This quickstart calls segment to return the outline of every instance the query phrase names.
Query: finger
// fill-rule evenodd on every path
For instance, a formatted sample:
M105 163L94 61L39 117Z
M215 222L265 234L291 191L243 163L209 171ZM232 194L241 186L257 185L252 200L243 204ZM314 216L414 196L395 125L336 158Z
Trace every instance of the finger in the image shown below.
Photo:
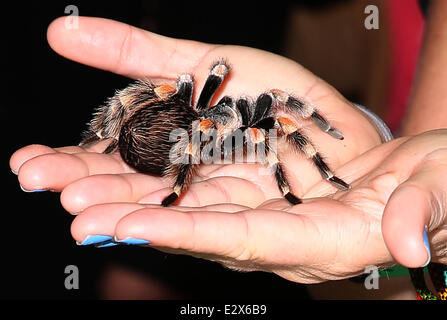
M98 174L108 174L112 173L116 174L134 172L129 167L124 164L118 154L102 154L85 152L72 154L53 152L40 155L32 158L21 165L18 174L19 184L26 190L48 190L59 191L63 189L66 185L86 176Z
M262 189L252 182L248 180L232 177L217 177L191 184L183 193L179 199L175 203L175 205L194 207L198 207L222 203L230 203L247 206L253 208L265 201L266 197L273 198L273 194L280 198L279 190L271 188L267 190ZM172 192L171 188L164 188L144 197L139 201L147 203L159 203Z
M106 238L113 242L113 235L119 243L136 244L149 244L173 253L188 253L194 256L207 257L238 269L254 269L269 270L273 268L278 275L293 281L315 282L324 279L335 279L365 264L377 263L377 251L381 257L387 249L377 248L377 237L381 238L380 231L373 233L369 224L364 221L365 217L351 209L330 200L318 200L293 207L287 211L267 210L249 210L241 206L223 204L199 208L161 208L157 206L137 204L107 204L90 207L75 218L71 228L73 236L79 243L91 244L95 235L99 235L100 243ZM306 268L305 276L275 267L275 265L312 265L316 268ZM336 223L341 226L349 225L348 228L333 228L334 220L340 221L344 218L350 223ZM362 259L350 259L351 254ZM329 271L324 272L326 264ZM359 240L364 246L358 246ZM339 237L340 233L348 236ZM373 252L369 255L360 253ZM331 215L325 215L328 210Z
M101 203L124 202L135 202L160 204L163 199L172 192L172 179L136 173L130 174L98 174L77 180L66 187L61 194L61 203L69 213L78 213L90 206ZM203 175L197 176L194 183L190 185L176 204L183 206L201 206L219 203L232 203L254 207L265 201L265 196L279 198L280 194L272 176L262 176L258 182L257 175L253 173L252 176L240 177L220 176L224 173L217 170L209 173L212 177L202 181ZM238 170L246 172L249 168L256 170L253 165L245 165L246 170ZM234 167L233 171L238 172Z
M146 208L159 208L159 205L154 205L131 203L108 203L91 206L77 215L71 226L71 232L73 237L78 243L82 243L88 237L94 235L105 235L111 237L115 236L115 228L117 223L124 217L132 212ZM248 209L246 207L230 204L218 204L220 205L205 206L200 208L176 207L177 211L187 212L192 211L196 212L201 211L213 210L225 213L230 213Z
M337 169L337 175L345 181L351 183L353 187L359 184L357 181L373 171L401 144L408 140L408 138L398 138L400 139L395 139L387 143L382 144L368 151L353 159ZM320 181L314 185L306 192L305 197L309 198L325 196L332 194L336 191L334 187L326 181L320 179ZM346 192L338 192L335 198L337 199Z
M391 254L397 262L407 267L416 268L425 265L430 256L423 244L423 232L429 218L430 214L429 200L424 191L416 187L407 185L402 185L393 193L385 209L382 224L384 239Z
M380 232L373 233L361 227L365 222L363 217L357 213L351 215L350 227L338 229L333 227L325 213L328 209L334 216L346 214L346 207L342 206L343 211L337 210L337 206L332 206L335 202L322 204L324 208L306 204L293 207L307 214L291 214L283 211L271 210L245 210L231 214L214 211L192 211L184 212L165 208L137 210L123 217L116 226L115 235L118 240L134 244L146 244L160 248L164 251L175 253L188 254L217 261L237 270L257 270L272 271L284 278L292 281L309 283L323 281L320 279L337 279L363 272L362 266L378 261L376 254L379 250L381 259L386 251L384 246L377 247L378 240L381 236ZM294 269L283 266L302 266L303 273L290 271ZM317 223L307 215L316 216ZM351 236L339 237L346 232ZM364 255L365 251L374 253ZM359 240L364 246L358 246ZM352 260L351 256L360 257Z
M440 225L445 224L447 208L445 203L447 186L447 149L441 149L427 155L422 166L417 169L412 175L393 192L386 206L383 217L382 224L384 239L393 257L402 265L414 268L424 266L430 261L431 255L428 243L423 234L426 228L426 232L438 229ZM430 238L439 242L439 238L446 237L438 232L437 237L432 234Z
M356 266L375 261L376 257L359 253L367 248L377 253L377 237L381 238L380 232L368 232L362 227L365 223L364 218L355 211L339 205L334 201L325 201L321 206L309 203L293 207L303 214L295 214L274 210L245 210L231 214L213 211L197 211L181 212L174 209L158 208L137 210L123 217L116 226L115 234L118 239L134 238L148 241L151 245L189 251L193 253L226 257L242 262L249 261L265 264L292 265L306 265L316 263L337 265L341 261L350 261ZM350 227L345 229L352 233L342 239L338 236L344 231L333 227L333 220L347 215L349 209ZM349 257L352 253L361 255L362 259L354 261ZM365 247L357 248L360 240ZM386 252L385 248L380 246L381 253ZM329 210L332 218L324 214ZM352 267L347 263L346 270ZM346 250L340 250L336 248L346 248Z
M447 145L447 140L446 135L439 131L423 134L413 137L405 137L394 140L378 147L362 155L348 164L344 170L352 165L357 166L361 170L353 168L352 169L367 175L353 183L353 189L348 192L339 192L333 197L358 208L364 212L366 200L373 206L367 209L371 214L382 215L386 205L391 195L398 186L406 181L412 174L425 160L427 154L438 149L440 145Z
M213 46L193 41L179 40L162 36L115 21L106 19L89 17L79 17L79 28L65 28L65 17L60 17L52 22L48 28L47 35L48 41L53 50L67 58L84 64L123 75L133 78L150 77L164 77L176 78L179 74L192 69Z
M213 167L213 170L205 171L208 180L192 184L184 193L176 204L180 205L193 206L207 205L217 203L235 203L255 208L268 199L282 198L273 175L263 165L245 164L234 164L223 166ZM387 155L407 139L396 139L389 143L376 148L359 158L347 164L337 171L347 181L354 181L376 167ZM302 190L307 191L304 195L299 190L296 194L305 198L317 197L334 193L334 187L326 181L320 179L319 175L309 162L295 160L287 167L290 173L299 172L299 178L292 179L292 181L299 181ZM172 191L167 188L155 192L141 199L140 202L159 203ZM202 166L202 171L206 170L207 166ZM320 182L311 187L316 181Z
M178 210L162 208L156 209L144 209L135 211L121 219L117 225L115 231L116 238L121 239L133 238L146 240L155 246L186 250L197 253L213 254L227 256L235 258L241 256L245 250L246 244L253 240L252 233L248 234L248 222L246 218L246 214L242 212L231 214L213 211L205 211L183 212Z
M74 239L80 244L84 243L90 237L97 235L106 236L111 240L114 235L117 222L123 217L133 211L143 208L145 206L135 203L121 203L117 204L103 204L90 207L76 216L71 225L71 233Z
M140 202L141 198L160 189L167 188L170 184L167 180L159 177L137 173L131 173L129 174L100 174L86 177L78 180L68 185L61 193L61 202L64 208L69 212L73 214L78 214L88 207L99 204L104 203L133 202Z
M31 159L37 156L53 153L66 153L70 154L88 152L102 152L107 146L110 142L107 138L89 147L69 146L56 148L52 148L44 145L36 144L29 145L19 149L13 153L10 159L10 167L13 172L17 174L22 164Z
M71 154L76 153L90 152L101 153L109 146L112 141L112 139L102 139L97 142L91 144L87 144L82 146L69 146L54 148L57 152L67 153Z
M19 170L23 163L37 156L52 153L56 153L55 149L42 145L34 144L22 148L14 152L10 159L10 162L9 162L11 170L16 174L18 174Z
M369 175L372 179L377 175L386 173L390 173L394 174L397 180L401 183L408 179L415 169L425 161L427 155L437 150L442 146L447 145L447 130L437 130L435 131L427 132L411 138L401 138L405 141L390 154L380 166Z

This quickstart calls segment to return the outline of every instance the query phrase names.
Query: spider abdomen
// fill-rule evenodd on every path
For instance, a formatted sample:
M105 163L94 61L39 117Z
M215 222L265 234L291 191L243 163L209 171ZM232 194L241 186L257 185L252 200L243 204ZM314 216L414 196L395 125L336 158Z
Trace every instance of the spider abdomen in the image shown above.
M158 174L159 175L165 173L170 166L170 151L173 145L177 141L170 141L171 132L176 129L188 130L194 120L198 119L197 112L181 100L177 99L170 99L166 101L149 104L136 111L122 126L118 142L118 146L121 157L127 164L142 173Z

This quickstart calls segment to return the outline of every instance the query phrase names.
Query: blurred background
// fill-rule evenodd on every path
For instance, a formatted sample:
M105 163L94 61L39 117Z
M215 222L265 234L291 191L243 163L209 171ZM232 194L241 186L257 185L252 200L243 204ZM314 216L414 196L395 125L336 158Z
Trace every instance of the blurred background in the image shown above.
M5 175L6 189L2 214L2 257L0 267L0 298L55 299L142 298L153 299L176 298L277 298L310 299L304 286L289 282L274 275L259 272L241 273L226 270L218 264L188 257L165 254L152 249L120 246L100 249L77 246L69 234L72 218L60 205L59 195L51 192L27 193L21 191L15 175L9 172L8 162L11 154L20 147L33 143L57 146L77 144L93 109L114 93L115 89L126 87L130 79L68 61L51 50L46 41L46 28L53 19L64 15L65 6L76 5L80 15L110 18L168 36L213 43L244 45L270 51L293 59L331 84L351 101L365 105L384 118L394 131L398 130L410 90L424 26L421 3L416 0L375 0L279 1L262 3L256 2L177 2L157 0L135 1L60 1L56 4L36 3L8 5L3 11L6 16L2 49L7 52L7 59L3 60L7 80L6 95L8 100L0 105L0 115L3 120L3 144L2 171ZM80 273L80 289L68 291L64 286L66 265L77 265ZM365 29L365 7L375 5L379 11L378 29Z

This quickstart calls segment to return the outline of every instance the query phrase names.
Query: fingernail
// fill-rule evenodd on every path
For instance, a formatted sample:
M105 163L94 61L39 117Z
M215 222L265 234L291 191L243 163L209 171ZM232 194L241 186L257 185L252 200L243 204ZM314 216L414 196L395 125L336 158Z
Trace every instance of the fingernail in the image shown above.
M109 241L108 241L104 243L97 245L96 248L102 248L115 246L120 244L112 240L111 240Z
M428 259L427 260L422 267L426 267L430 262L431 258L431 253L429 241L429 240L425 229L423 232L423 239L424 245L426 249L428 255Z
M142 239L134 238L130 237L120 240L116 239L116 237L115 236L115 241L119 243L122 243L130 245L145 245L150 243L149 241Z
M27 193L41 192L48 191L47 189L39 189L29 190L25 189L21 184L20 186L21 190Z
M107 235L88 235L81 243L77 242L75 242L79 245L86 246L84 245L89 245L102 243L108 241L112 239L112 237Z
M18 172L15 171L11 169L11 172L16 175L18 175Z

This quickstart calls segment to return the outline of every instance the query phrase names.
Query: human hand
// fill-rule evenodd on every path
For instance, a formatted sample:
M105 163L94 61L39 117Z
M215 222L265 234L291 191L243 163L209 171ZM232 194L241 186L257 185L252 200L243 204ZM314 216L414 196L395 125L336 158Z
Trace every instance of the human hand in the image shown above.
M229 60L233 68L226 82L214 99L219 100L223 95L257 95L271 88L279 88L311 100L332 123L343 132L346 139L342 142L334 140L310 126L305 125L304 129L328 160L329 166L337 168L380 143L380 137L368 120L333 88L311 73L292 61L263 51L243 47L210 45L190 41L170 39L108 20L80 17L78 29L65 30L63 19L58 19L49 27L48 38L50 45L59 53L73 60L134 78L147 77L158 78L162 77L175 78L181 73L190 72L195 75L196 89L201 87L213 61L224 56ZM24 189L31 190L42 189L62 191L61 200L65 208L72 213L81 213L73 225L73 235L81 242L96 229L91 225L82 225L80 217L89 217L88 211L99 208L106 209L102 227L109 228L119 225L112 217L114 210L116 218L133 208L139 209L144 202L158 203L169 193L170 181L136 173L122 162L118 154L106 155L100 153L105 147L104 141L88 148L66 147L55 149L37 145L28 146L16 152L11 159L11 169L18 173L19 180ZM202 166L199 178L177 203L182 206L201 206L203 210L219 210L225 212L258 207L268 200L280 197L275 183L269 176L258 175L259 165L221 165ZM289 151L281 158L289 175L294 193L300 196L306 195L321 178L311 164L303 159L297 160L297 155ZM334 192L334 188L325 182L313 196L323 196ZM286 208L282 200L271 200L280 206ZM77 233L85 226L84 233Z
M223 57L229 60L234 68L213 100L218 100L224 95L257 95L271 88L279 88L305 98L316 104L321 111L336 127L341 129L346 139L342 142L335 141L319 130L305 123L303 129L319 148L322 154L326 156L331 167L335 168L381 142L375 129L359 110L355 108L332 87L293 61L261 50L235 46L221 46L168 38L113 21L104 19L80 17L78 29L65 29L63 18L56 19L48 28L48 42L60 54L76 61L134 78L148 77L155 78L165 77L175 78L181 73L190 72L195 74L196 87L201 87L213 61ZM33 175L19 174L20 183L26 190L45 189L60 191L71 182L86 175L75 170L62 175L64 179L43 181L33 167ZM320 178L306 161L296 161L296 155L288 153L282 159L289 167L291 175L299 169L299 175L292 177L295 182L293 188L301 194L311 185L316 183ZM103 159L104 166L89 171L91 175L101 173L134 172L120 161L119 156L91 155L96 160ZM37 156L56 151L40 146L32 146L24 151L23 149L11 159L11 167L14 172L18 172L23 163ZM105 145L101 144L84 149L76 147L56 149L63 153L101 152ZM110 172L106 163L111 164L111 158L117 160L114 172ZM89 163L84 163L83 170L87 168ZM80 168L76 165L65 169ZM57 165L53 168L61 169Z
M72 225L72 236L80 242L94 234L114 236L126 243L145 243L164 251L191 255L218 262L232 269L249 271L258 270L273 272L289 280L304 283L311 283L346 278L363 273L366 266L373 265L379 267L388 266L397 262L409 267L419 267L427 261L427 254L421 237L426 225L432 249L432 261L447 263L445 247L447 236L447 204L446 200L447 180L447 130L438 130L410 138L401 138L375 148L339 168L339 172L353 181L351 190L338 192L332 196L314 199L329 188L324 180L308 190L303 204L292 206L284 199L268 200L252 209L239 204L225 204L229 197L237 200L241 193L248 192L250 196L253 191L245 185L232 185L223 191L220 183L198 183L191 186L195 191L186 194L183 201L188 207L161 208L157 206L138 203L110 203L91 206L78 215ZM205 191L214 195L215 204L201 206L194 194L201 194Z

